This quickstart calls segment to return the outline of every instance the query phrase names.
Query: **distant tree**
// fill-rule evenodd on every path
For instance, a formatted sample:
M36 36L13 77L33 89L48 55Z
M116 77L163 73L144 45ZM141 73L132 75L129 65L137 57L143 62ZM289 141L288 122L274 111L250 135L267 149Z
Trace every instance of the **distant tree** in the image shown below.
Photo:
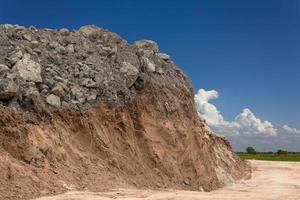
M256 154L256 150L254 149L255 148L250 146L246 148L246 152L249 154Z
M285 150L279 149L277 152L278 155L285 155L289 153Z

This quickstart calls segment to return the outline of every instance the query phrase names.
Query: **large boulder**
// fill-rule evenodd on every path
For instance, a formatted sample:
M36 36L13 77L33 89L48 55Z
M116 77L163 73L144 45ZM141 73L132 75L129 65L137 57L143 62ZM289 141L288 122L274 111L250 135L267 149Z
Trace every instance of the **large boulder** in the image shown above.
M41 68L40 64L30 59L30 56L25 54L25 55L22 59L17 62L13 68L14 73L15 72L26 81L34 82L38 83L42 82L41 72Z
M120 71L125 79L127 87L131 87L134 84L138 77L139 71L137 68L130 63L124 61L121 68L120 67Z

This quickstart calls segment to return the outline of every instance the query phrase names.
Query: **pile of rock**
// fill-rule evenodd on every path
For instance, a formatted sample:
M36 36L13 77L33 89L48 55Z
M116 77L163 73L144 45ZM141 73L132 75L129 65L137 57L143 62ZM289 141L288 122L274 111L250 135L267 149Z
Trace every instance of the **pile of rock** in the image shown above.
M85 26L74 32L64 29L59 30L28 28L16 25L7 25L0 25L0 103L18 110L27 111L34 111L40 114L51 115L51 108L66 107L83 111L99 101L103 101L120 105L127 102L142 88L145 81L149 80L160 87L177 87L185 84L185 77L176 67L167 54L159 53L158 45L154 41L146 40L137 41L131 46L117 35L113 33L95 26ZM179 72L183 76L178 76Z

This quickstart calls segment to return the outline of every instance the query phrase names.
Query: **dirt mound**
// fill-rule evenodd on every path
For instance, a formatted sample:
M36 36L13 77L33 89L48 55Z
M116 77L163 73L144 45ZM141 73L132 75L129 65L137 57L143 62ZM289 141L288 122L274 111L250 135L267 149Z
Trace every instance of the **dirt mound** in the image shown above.
M242 177L248 172L248 166L233 153L230 144L224 139L213 135L195 108L193 93L190 82L166 54L159 53L156 43L146 40L140 41L132 46L117 38L102 35L116 36L115 34L92 27L81 28L78 32L71 33L66 30L55 31L49 30L24 29L23 27L4 25L1 33L0 44L3 48L0 57L5 69L0 80L5 82L7 87L0 88L0 101L3 105L0 109L1 114L0 121L0 199L27 199L39 196L58 193L68 190L104 190L118 187L147 188L167 188L211 191ZM105 54L98 58L105 59L102 63L98 60L78 72L78 76L73 74L81 64L74 64L67 74L68 58L73 62L77 53L86 55L75 59L83 60L95 58L105 49L105 45L82 51L72 54L65 54L57 50L59 45L65 48L70 44L61 44L59 38L72 39L74 35L73 46L85 44L94 41L93 45L105 41L111 44L111 49L122 46L123 50L112 57ZM51 65L45 56L47 49L54 47L55 51L49 53L63 57L62 62ZM84 74L90 75L93 70L97 72L94 78L82 85ZM30 55L17 56L15 49L20 49ZM28 45L26 41L41 50L36 53ZM56 74L48 73L45 66L51 66L49 71L56 69ZM38 72L34 76L26 76L29 71ZM46 79L51 79L54 84L47 85ZM98 82L96 77L111 81ZM86 85L97 81L96 86L90 87ZM10 42L1 41L3 37L8 37ZM14 40L15 36L23 39L19 41ZM37 44L44 41L42 48ZM88 96L95 95L92 101ZM4 54L9 59L1 58ZM42 38L48 38L46 43Z

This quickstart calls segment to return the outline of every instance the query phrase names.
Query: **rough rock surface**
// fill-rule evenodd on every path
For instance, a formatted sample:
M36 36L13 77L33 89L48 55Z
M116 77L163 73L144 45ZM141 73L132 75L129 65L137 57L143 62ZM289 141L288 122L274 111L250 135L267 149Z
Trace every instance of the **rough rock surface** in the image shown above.
M190 81L182 71L178 69L167 54L159 53L158 45L154 41L143 40L131 45L112 32L93 26L85 26L74 32L63 29L59 30L28 28L16 25L0 25L0 32L0 159L0 199L26 199L37 196L62 192L66 190L75 189L104 190L108 187L166 188L201 190L209 191L220 187L229 182L243 177L248 171L247 165L232 152L230 145L225 139L213 135L195 109L192 87Z

